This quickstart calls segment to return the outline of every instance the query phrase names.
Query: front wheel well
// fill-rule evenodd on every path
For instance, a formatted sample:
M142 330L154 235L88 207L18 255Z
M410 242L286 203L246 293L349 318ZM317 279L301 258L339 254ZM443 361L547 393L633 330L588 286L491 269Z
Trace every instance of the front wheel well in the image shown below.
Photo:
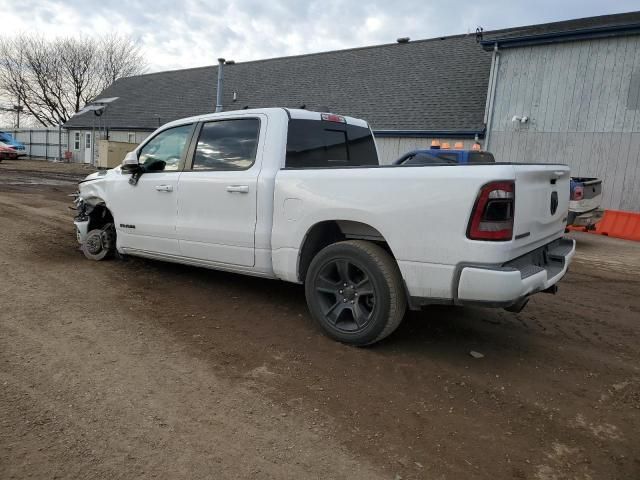
M108 224L113 224L114 220L113 215L104 203L99 203L94 205L92 210L88 213L89 219L89 225L88 227L89 231L94 229L98 229L103 227Z
M305 236L299 255L298 270L298 277L299 281L304 282L310 265L313 259L321 250L330 245L339 242L352 239L367 240L379 245L383 248L396 260L386 240L378 230L366 224L361 222L341 220L333 220L320 222L311 227Z

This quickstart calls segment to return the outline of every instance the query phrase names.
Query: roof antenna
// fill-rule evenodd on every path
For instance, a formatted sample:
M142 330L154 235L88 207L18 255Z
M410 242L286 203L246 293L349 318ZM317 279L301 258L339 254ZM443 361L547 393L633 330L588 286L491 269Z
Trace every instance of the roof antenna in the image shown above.
M301 109L306 109L306 104L304 104L299 107Z
M476 42L479 43L483 40L483 27L479 26L476 29Z

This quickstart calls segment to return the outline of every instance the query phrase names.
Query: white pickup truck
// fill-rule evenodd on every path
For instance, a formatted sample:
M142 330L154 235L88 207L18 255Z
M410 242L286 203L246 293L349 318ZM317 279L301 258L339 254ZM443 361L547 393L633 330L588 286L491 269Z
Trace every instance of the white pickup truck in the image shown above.
M519 311L534 292L555 292L557 282L564 276L576 248L573 240L563 238L569 202L569 168L563 165L537 164L486 164L406 166L379 166L375 142L367 122L339 115L281 108L271 108L218 113L177 120L161 127L123 161L121 166L89 175L79 186L75 224L78 238L86 257L99 260L116 252L304 284L310 314L330 337L354 345L369 345L391 334L401 322L407 306L414 310L429 304L480 305Z

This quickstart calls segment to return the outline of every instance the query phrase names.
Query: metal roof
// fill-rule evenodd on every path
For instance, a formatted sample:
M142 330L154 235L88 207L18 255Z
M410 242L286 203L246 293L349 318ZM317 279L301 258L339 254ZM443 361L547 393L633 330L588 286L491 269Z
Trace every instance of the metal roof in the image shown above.
M640 12L630 12L626 13L590 17L538 25L533 25L486 32L481 43L486 50L492 49L496 43L501 48L509 48L522 46L537 45L570 41L594 39L636 34L640 34Z

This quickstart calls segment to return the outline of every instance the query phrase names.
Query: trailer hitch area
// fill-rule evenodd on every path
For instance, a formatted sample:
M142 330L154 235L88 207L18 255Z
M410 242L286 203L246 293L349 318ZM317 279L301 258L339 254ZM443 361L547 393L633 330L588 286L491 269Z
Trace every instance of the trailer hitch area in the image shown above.
M542 293L552 294L554 295L556 294L558 290L558 286L555 284L542 291Z
M518 313L522 311L528 303L529 301L529 297L526 297L509 306L504 308L506 311L514 313Z

